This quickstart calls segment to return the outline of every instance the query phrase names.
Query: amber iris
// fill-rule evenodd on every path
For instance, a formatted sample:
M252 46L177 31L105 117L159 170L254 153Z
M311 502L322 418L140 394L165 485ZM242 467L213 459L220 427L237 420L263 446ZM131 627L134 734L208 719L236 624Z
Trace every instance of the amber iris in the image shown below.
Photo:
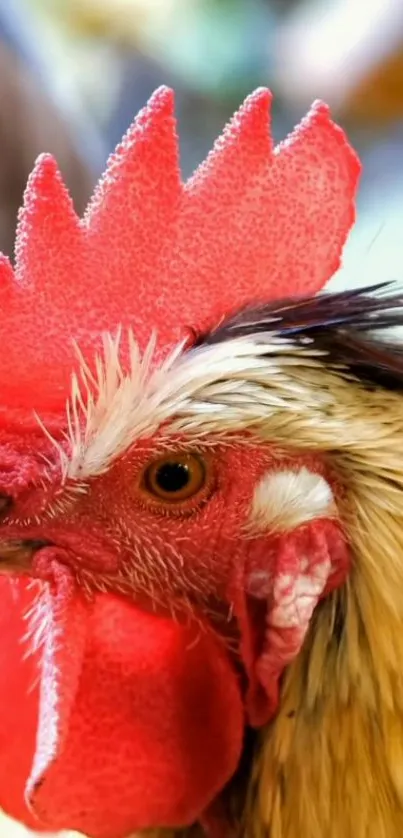
M198 495L205 486L206 478L206 467L202 458L194 454L177 454L166 455L152 462L146 469L143 476L143 489L156 499L173 504L182 502Z

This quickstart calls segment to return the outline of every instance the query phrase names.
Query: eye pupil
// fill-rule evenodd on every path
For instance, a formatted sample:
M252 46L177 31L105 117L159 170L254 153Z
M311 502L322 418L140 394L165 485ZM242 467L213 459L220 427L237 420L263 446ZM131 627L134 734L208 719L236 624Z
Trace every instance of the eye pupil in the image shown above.
M140 481L140 491L150 499L172 508L192 499L199 498L211 486L210 475L205 459L194 453L181 452L181 453L174 452L162 456L148 464L142 473Z
M179 462L168 462L160 465L156 472L155 479L156 483L161 490L166 493L174 493L179 492L185 488L188 485L190 478L189 466L185 463Z

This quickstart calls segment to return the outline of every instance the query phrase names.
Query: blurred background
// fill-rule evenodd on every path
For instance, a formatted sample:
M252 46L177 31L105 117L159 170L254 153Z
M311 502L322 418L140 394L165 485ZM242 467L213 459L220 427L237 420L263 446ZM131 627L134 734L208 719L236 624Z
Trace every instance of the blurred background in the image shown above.
M106 159L152 91L162 83L175 87L180 128L183 175L187 176L204 157L223 126L245 95L259 85L269 86L274 93L273 132L278 141L290 131L316 97L330 104L334 118L346 129L365 166L360 190L358 221L346 249L344 265L331 283L340 287L403 278L403 0L0 0L0 249L12 256L16 216L25 183L37 154L50 150L57 158L78 210L82 210ZM0 838L27 838L27 832L0 817Z

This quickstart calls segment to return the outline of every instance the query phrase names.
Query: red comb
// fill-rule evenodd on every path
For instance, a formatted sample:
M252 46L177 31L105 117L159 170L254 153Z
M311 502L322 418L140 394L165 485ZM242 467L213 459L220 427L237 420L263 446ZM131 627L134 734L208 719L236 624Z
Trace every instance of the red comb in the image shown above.
M218 140L212 153L185 186L180 181L172 92L161 87L138 116L111 160L82 221L78 220L53 158L41 156L29 180L17 235L15 276L7 260L1 262L0 303L2 307L0 373L3 405L59 411L64 405L75 360L73 341L77 341L86 359L91 359L103 330L114 332L118 326L131 327L142 349L156 328L160 355L165 354L191 330L204 331L214 326L225 315L249 303L267 301L279 296L318 292L339 266L342 247L355 215L353 205L360 166L340 129L331 122L326 105L316 103L307 117L285 143L273 150L269 130L270 93L262 88L249 97Z

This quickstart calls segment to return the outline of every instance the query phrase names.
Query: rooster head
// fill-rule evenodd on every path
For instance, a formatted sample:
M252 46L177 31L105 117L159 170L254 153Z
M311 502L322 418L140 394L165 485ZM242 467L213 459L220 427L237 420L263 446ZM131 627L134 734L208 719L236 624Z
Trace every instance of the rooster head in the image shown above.
M392 575L384 598L375 595L392 555L398 489L396 434L401 434L401 402L395 386L402 374L402 356L371 338L372 329L394 325L401 300L378 289L315 296L339 267L342 248L353 220L359 162L325 106L319 102L286 141L273 148L269 127L270 92L260 89L248 98L189 182L180 180L172 91L160 88L139 115L111 159L82 220L77 217L53 158L41 156L30 178L19 220L15 267L1 259L0 553L1 581L0 806L36 831L74 829L96 838L124 838L135 830L202 824L208 832L224 834L249 811L276 836L294 836L284 825L294 810L302 834L313 835L303 798L310 783L331 782L329 744L308 738L316 717L322 736L343 708L352 715L351 698L368 687L358 651L361 631L369 659L382 607L396 613ZM285 804L279 797L288 779L295 789ZM331 807L319 823L327 829Z

